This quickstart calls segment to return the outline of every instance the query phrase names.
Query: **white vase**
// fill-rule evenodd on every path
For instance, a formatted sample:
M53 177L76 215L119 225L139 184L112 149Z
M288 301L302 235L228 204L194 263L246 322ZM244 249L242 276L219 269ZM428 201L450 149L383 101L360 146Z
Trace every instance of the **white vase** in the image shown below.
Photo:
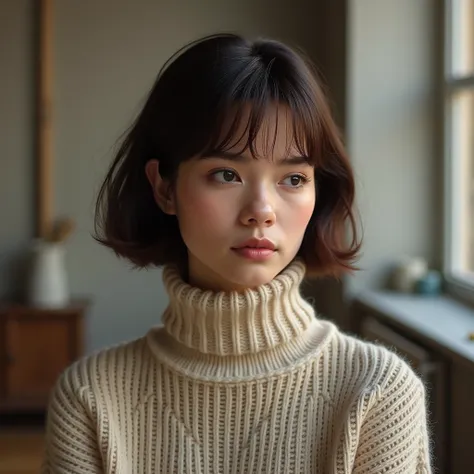
M60 308L66 306L69 301L69 293L67 276L64 258L65 250L63 244L46 242L40 240L36 242L33 248L32 262L28 295L29 303L34 306L49 308Z

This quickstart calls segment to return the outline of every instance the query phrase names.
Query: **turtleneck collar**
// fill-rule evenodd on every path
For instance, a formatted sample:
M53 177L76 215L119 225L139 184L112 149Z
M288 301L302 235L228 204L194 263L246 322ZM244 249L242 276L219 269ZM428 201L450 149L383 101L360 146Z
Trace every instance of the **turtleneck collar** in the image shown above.
M228 379L254 377L285 368L303 358L332 331L333 325L316 319L313 308L300 294L300 285L305 275L305 265L301 260L295 260L270 282L255 289L248 289L241 293L233 292L214 292L193 287L185 282L175 267L165 267L163 274L164 284L169 296L169 305L162 316L163 328L154 328L148 335L149 346L156 355L177 370L193 376L208 378Z
M169 267L164 270L163 278L170 300L170 304L163 317L163 322L168 333L185 346L206 354L225 355L241 355L269 349L291 340L306 330L314 319L313 309L300 295L299 287L305 275L305 265L300 261L294 261L272 281L255 289L248 289L241 293L234 292L226 293L200 290L184 282L176 269Z

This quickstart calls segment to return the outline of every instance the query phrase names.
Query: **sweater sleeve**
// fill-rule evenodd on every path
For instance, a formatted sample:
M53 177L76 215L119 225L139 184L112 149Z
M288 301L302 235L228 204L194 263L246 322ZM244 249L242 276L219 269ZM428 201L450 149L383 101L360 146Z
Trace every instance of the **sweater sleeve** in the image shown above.
M73 381L74 377L69 368L58 380L51 395L47 416L45 448L45 455L42 466L41 474L99 474L103 472L100 453L96 434L87 404L87 388L75 388Z
M362 426L354 466L353 474L376 474L380 473L403 474L431 474L429 441L426 412L425 390L421 381L403 361L399 369L384 389L377 388L376 401L369 412Z

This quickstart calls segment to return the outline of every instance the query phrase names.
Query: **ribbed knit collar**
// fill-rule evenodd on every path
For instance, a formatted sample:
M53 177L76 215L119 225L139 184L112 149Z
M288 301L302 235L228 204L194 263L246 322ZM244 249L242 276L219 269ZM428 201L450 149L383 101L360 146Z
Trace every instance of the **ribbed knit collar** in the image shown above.
M254 378L287 369L308 356L334 329L333 325L316 319L313 307L300 295L300 286L305 274L305 265L301 260L295 260L272 281L255 289L229 293L206 291L191 286L184 281L177 270L171 266L164 269L163 278L170 302L163 315L163 328L153 328L148 335L149 348L169 366L176 370L191 376L211 380L239 380Z
M249 289L241 293L233 292L229 293L206 291L193 287L183 281L175 268L166 268L163 277L170 300L170 304L163 317L163 322L168 333L185 346L206 354L225 355L240 355L267 350L289 341L305 331L314 319L313 309L300 295L299 286L305 275L305 265L300 261L295 261L272 281L253 290Z

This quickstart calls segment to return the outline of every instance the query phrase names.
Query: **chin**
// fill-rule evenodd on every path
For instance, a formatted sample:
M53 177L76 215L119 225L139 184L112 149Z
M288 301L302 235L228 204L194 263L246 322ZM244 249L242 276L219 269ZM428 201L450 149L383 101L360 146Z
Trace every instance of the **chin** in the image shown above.
M248 263L243 265L233 266L229 271L228 275L232 275L229 279L238 289L253 289L270 282L278 275L283 268L276 268L273 264L271 267L265 265Z
M289 264L291 260L287 260L286 255L280 254L273 255L273 258L265 261L255 261L233 256L230 259L228 255L213 256L207 259L208 263L204 264L205 258L199 258L194 254L190 254L190 278L191 284L201 288L216 291L234 291L241 292L247 289L254 289L258 287L269 283Z

